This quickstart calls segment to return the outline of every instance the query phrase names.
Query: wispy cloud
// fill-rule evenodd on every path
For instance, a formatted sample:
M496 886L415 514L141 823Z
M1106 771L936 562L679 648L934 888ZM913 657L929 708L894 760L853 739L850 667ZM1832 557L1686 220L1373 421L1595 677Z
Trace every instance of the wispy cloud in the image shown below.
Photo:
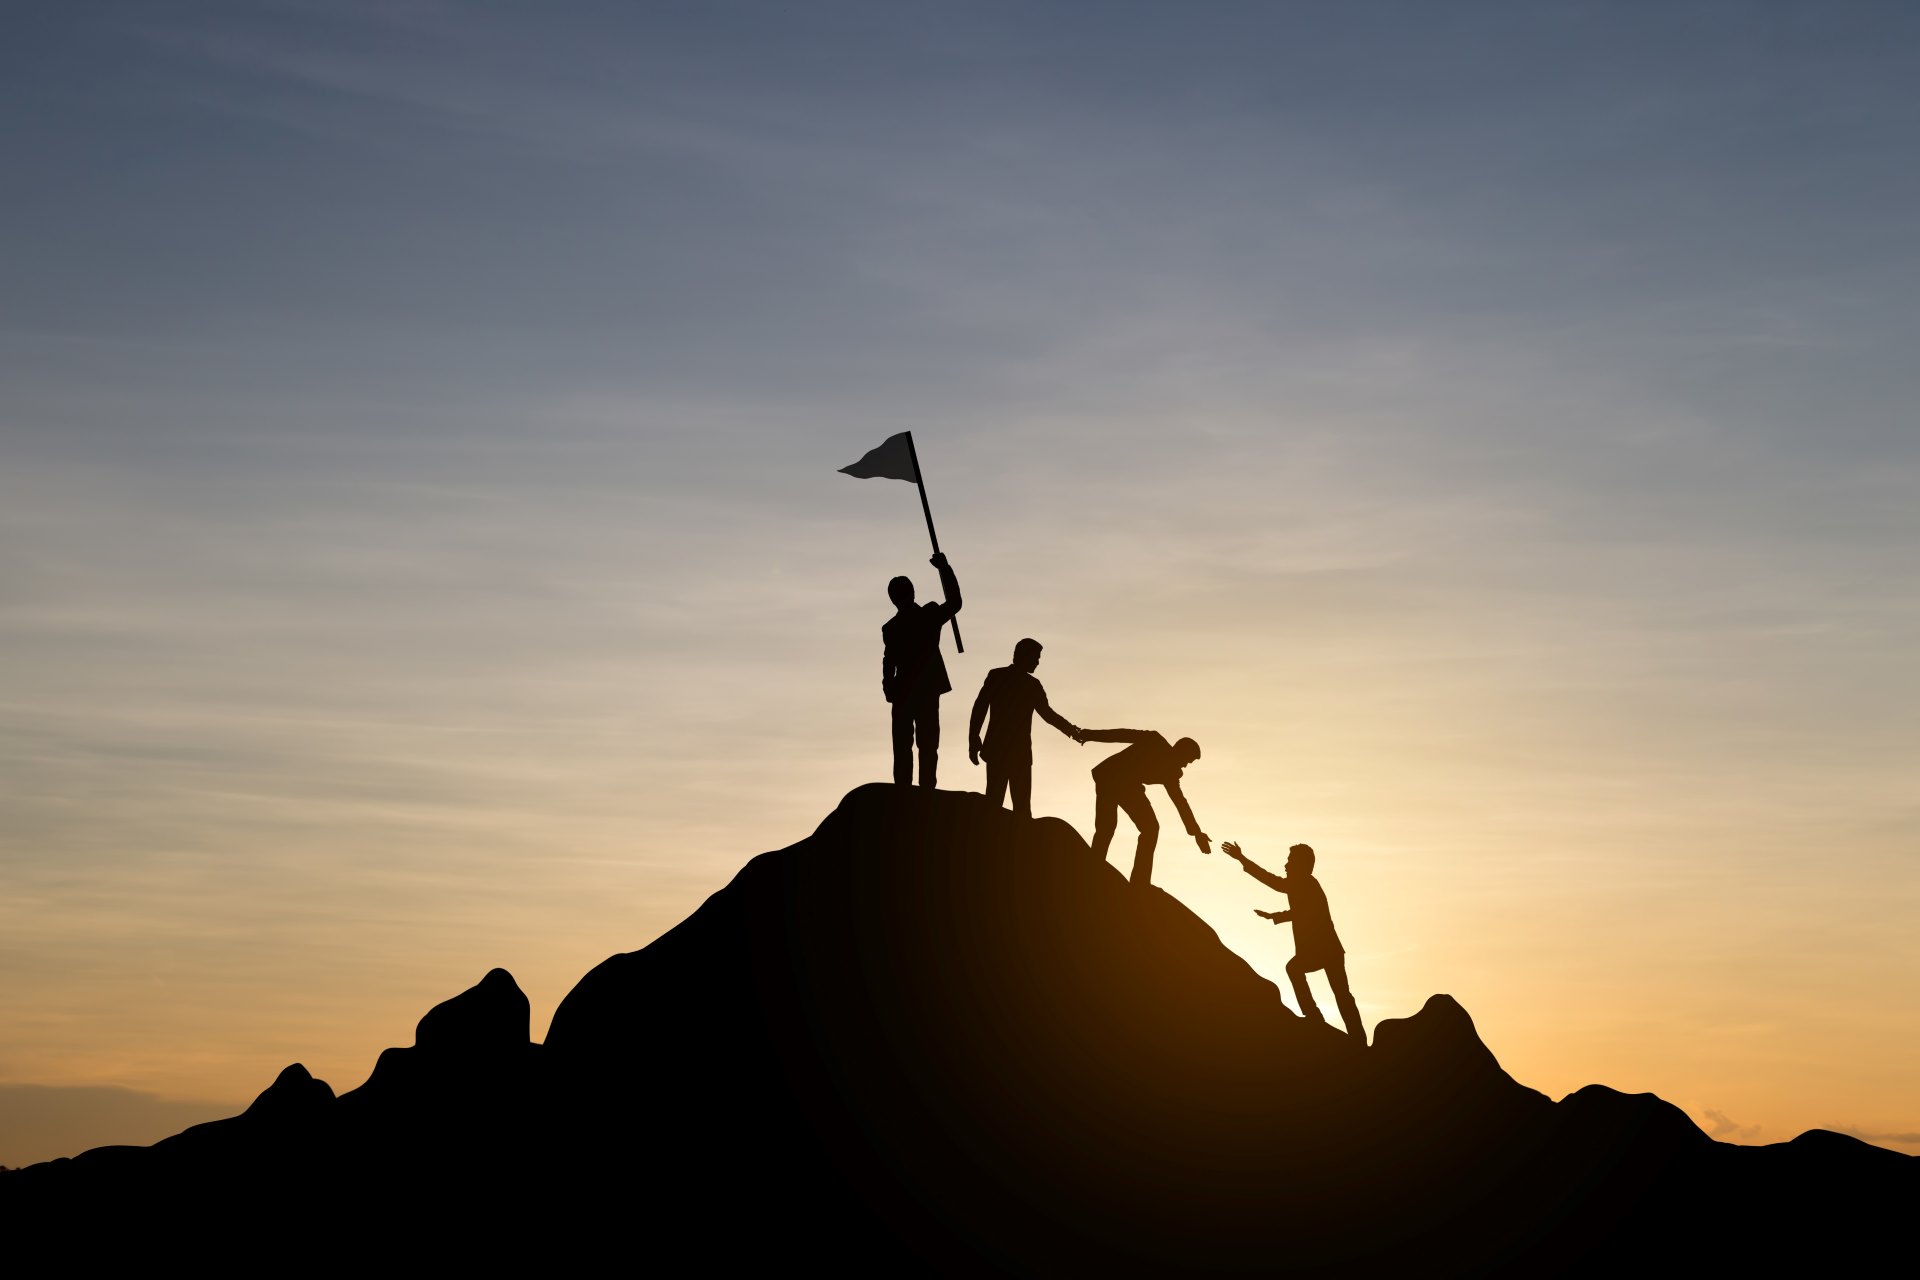
M883 4L533 7L300 3L142 6L35 26L6 81L4 239L23 247L0 295L0 765L0 1016L13 1079L106 1079L169 1093L255 1088L296 1056L348 1085L429 1006L502 963L548 1008L589 964L667 928L752 853L801 836L848 785L885 772L875 652L887 577L927 571L912 491L832 473L889 432L914 427L969 600L958 692L1025 633L1046 640L1048 688L1075 720L1177 728L1207 743L1195 803L1246 841L1322 846L1360 992L1460 989L1517 1076L1556 1093L1599 1074L1719 1098L1752 1062L1880 1061L1914 942L1913 844L1920 440L1912 431L1913 41L1813 30L1791 51L1648 10L1514 22L1501 5L1389 22L1336 5L1212 7L1194 15L1028 3L904 10ZM1251 957L1274 947L1207 859L1166 872ZM1086 822L1088 753L1048 745L1036 804ZM1785 1121L1710 1111L1701 1124L1735 1138Z
M30 1084L0 1084L0 1165L15 1167L76 1154L99 1145L148 1145L192 1125L238 1113L240 1105L168 1099L150 1093L113 1086L77 1086Z
M1874 1132L1850 1126L1831 1126L1833 1131L1849 1135L1870 1143L1894 1146L1920 1146L1920 1131Z
M205 26L133 19L126 28L162 54L216 73L178 87L207 104L325 136L349 138L372 147L391 145L396 128L473 135L530 151L580 159L680 157L751 172L779 171L796 178L810 165L836 170L844 181L861 150L849 130L827 128L814 112L798 111L776 77L727 96L703 91L700 67L672 48L673 23L637 24L635 45L586 38L571 24L532 23L460 6L413 6L387 13L382 6L301 6L276 7Z
M1703 1126L1711 1137L1717 1140L1733 1143L1744 1143L1753 1141L1763 1132L1763 1125L1741 1125L1719 1111L1707 1108L1701 1113L1706 1122Z

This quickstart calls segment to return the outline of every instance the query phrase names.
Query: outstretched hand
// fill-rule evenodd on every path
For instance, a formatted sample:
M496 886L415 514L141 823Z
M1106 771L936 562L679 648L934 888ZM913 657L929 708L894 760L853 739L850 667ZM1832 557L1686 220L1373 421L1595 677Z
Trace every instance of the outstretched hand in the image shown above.
M1209 854L1212 852L1210 838L1206 833L1195 833L1194 838L1198 847L1203 854Z
M1087 735L1088 731L1082 728L1076 726L1070 735L1077 744L1084 745L1088 740Z
M1256 915L1266 919L1276 924L1280 923L1282 913L1262 910L1257 908L1253 910Z
M1236 860L1245 860L1240 846L1235 842L1222 842L1221 849L1223 853Z
M937 568L943 568L947 566L948 562L945 553L936 551L931 555L929 563Z

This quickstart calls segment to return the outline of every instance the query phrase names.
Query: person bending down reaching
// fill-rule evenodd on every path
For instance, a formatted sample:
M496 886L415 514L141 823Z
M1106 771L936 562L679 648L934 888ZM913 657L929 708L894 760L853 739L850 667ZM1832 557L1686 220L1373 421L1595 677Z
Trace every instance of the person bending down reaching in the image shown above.
M1081 730L1073 736L1080 742L1124 742L1132 745L1100 762L1091 772L1095 783L1096 817L1092 852L1104 861L1117 825L1118 812L1124 811L1138 828L1135 858L1128 880L1143 889L1150 883L1159 824L1144 788L1150 784L1162 785L1172 800L1186 830L1203 853L1211 853L1210 838L1200 830L1179 784L1185 767L1200 759L1201 749L1192 738L1182 738L1171 744L1158 732L1128 729Z
M1344 962L1344 950L1333 925L1325 892L1314 876L1315 854L1310 846L1298 843L1290 847L1284 877L1268 872L1247 858L1236 843L1224 842L1220 849L1241 864L1244 871L1264 884L1289 896L1290 911L1269 912L1256 909L1255 913L1276 923L1292 921L1296 954L1285 966L1303 1015L1325 1021L1311 993L1306 975L1315 970L1324 970L1348 1033L1362 1046L1366 1043L1366 1032L1349 988Z

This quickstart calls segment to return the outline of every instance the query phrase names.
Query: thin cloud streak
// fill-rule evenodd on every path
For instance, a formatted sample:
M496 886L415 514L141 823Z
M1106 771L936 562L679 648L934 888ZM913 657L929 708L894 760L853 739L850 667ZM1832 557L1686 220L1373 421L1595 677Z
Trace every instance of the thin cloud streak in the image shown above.
M1183 728L1208 747L1192 793L1217 837L1319 846L1370 1017L1443 987L1461 995L1516 1076L1556 1094L1594 1079L1702 1098L1778 1133L1920 1061L1885 1032L1920 898L1910 866L1920 607L1909 586L1919 468L1905 263L1909 57L1814 30L1793 49L1676 20L1477 12L1398 44L1341 14L1174 22L1126 9L1093 30L1067 9L974 10L929 33L859 5L783 15L742 44L707 25L589 13L563 24L440 5L384 13L198 9L155 46L137 11L69 71L128 71L83 111L64 97L87 73L9 82L44 151L8 154L25 192L0 229L36 249L0 308L1 760L21 785L0 798L0 1026L27 1027L4 1074L250 1095L296 1058L346 1088L431 1005L505 963L545 1015L587 966L670 928L750 855L803 836L845 789L885 771L874 671L887 577L927 573L911 491L832 474L887 433L914 428L969 601L959 694L1023 634L1045 640L1048 689L1075 720ZM1271 977L1284 957L1212 860L1169 860L1166 881ZM1088 826L1087 750L1041 747L1035 807ZM42 158L106 149L130 163L75 177ZM1755 1060L1794 1063L1798 1096L1744 1075Z
M226 1104L166 1099L148 1093L110 1086L0 1084L0 1166L14 1168L66 1156L100 1145L145 1145L192 1125L236 1114L240 1108Z
M1877 1145L1896 1146L1920 1146L1920 1132L1874 1132L1847 1126L1831 1126L1835 1132L1846 1134Z

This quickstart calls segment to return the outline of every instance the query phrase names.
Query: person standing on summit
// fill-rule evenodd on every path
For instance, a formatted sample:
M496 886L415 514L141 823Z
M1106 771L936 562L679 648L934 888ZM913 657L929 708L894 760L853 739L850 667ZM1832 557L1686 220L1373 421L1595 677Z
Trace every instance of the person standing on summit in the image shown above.
M961 609L962 597L958 583L945 555L936 551L929 560L939 573L944 598L941 603L916 604L913 581L903 575L891 579L887 591L897 610L883 625L883 692L891 707L894 782L905 787L913 782L913 749L918 741L920 786L931 789L936 786L940 730L938 699L952 688L940 649L941 630Z
M1145 790L1147 784L1163 785L1181 817L1187 833L1194 838L1202 853L1211 853L1210 838L1200 830L1179 784L1185 766L1201 758L1200 748L1192 738L1182 738L1171 744L1158 732L1127 729L1083 730L1076 736L1078 741L1126 742L1132 745L1104 760L1092 770L1096 791L1096 822L1092 848L1095 855L1104 860L1116 828L1118 811L1124 810L1139 830L1136 853L1129 880L1144 889L1150 882L1159 824Z
M973 704L969 726L969 757L976 766L986 760L986 795L991 807L998 809L1010 787L1014 811L1022 817L1031 817L1032 745L1032 719L1035 714L1067 736L1078 738L1079 729L1050 708L1045 690L1034 674L1040 661L1043 645L1028 637L1015 644L1011 665L990 670Z

